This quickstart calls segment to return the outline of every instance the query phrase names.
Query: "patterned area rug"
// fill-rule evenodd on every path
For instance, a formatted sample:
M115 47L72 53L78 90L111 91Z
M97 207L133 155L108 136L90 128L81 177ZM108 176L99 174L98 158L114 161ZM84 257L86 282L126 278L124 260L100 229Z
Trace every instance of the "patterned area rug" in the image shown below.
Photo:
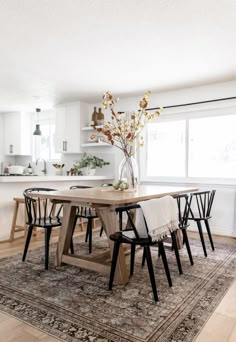
M153 248L153 258L159 297L159 303L154 303L148 273L146 267L141 268L142 250L137 251L135 263L135 272L127 286L114 285L113 292L108 291L108 276L66 265L56 268L52 265L55 253L55 245L51 247L50 271L44 271L43 254L42 248L29 252L25 263L21 263L21 255L0 259L0 310L7 313L52 335L61 340L70 342L77 341L102 342L109 341L129 341L192 342L235 278L236 272L236 248L230 245L216 244L216 251L212 253L208 244L209 257L204 259L201 244L196 240L191 240L191 246L194 259L194 266L190 266L185 248L181 250L181 258L184 274L179 276L177 271L176 260L171 250L167 250L167 255L172 277L173 287L169 289L161 261L157 256L157 250ZM93 242L94 253L98 253L107 247L107 240L96 237ZM75 246L83 254L88 254L88 246L81 239L80 243Z

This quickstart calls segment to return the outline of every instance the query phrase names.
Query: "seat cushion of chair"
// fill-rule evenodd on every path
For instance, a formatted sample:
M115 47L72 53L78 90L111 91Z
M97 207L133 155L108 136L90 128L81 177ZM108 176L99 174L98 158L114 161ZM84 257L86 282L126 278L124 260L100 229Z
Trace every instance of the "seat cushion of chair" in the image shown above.
M91 215L87 214L89 215L83 215L77 214L75 215L79 218L83 218L90 219L88 218L93 219L97 218L99 217L95 214L96 215Z
M179 227L181 229L186 229L191 225L189 224L181 224L180 222Z
M113 241L118 241L121 243L135 244L140 245L151 244L151 242L149 238L145 238L137 239L135 235L133 230L125 230L127 231L117 232L110 235L110 239Z
M61 221L60 219L56 217L50 218L46 217L48 218L42 219L37 219L32 222L33 225L39 227L45 227L43 228L50 227L54 227L59 226L61 225Z
M211 219L211 216L208 216L200 217L196 215L197 216L191 217L189 217L188 220L197 221L207 220Z
M78 209L76 215L79 218L92 218L90 219L98 218L98 216L95 209L87 207L78 207Z

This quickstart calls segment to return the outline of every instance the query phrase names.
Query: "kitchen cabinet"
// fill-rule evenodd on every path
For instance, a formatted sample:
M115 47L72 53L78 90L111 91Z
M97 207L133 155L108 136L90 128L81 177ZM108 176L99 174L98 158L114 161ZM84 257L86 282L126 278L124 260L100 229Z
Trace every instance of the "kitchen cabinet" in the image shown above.
M63 105L56 107L56 123L55 142L55 146L56 152L61 153L76 153L80 152L80 103L71 103L69 104Z
M14 113L4 113L4 123L3 121L4 128L4 155L32 155L32 136L31 117L31 113L16 112Z

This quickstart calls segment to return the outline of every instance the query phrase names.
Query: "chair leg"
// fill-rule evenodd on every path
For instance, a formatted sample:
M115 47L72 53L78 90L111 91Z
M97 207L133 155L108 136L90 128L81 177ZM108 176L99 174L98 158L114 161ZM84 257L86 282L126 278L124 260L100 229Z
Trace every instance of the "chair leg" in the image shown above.
M71 254L74 255L74 250L73 237L71 237L70 248Z
M132 276L134 271L134 266L135 254L135 250L136 246L135 244L131 244L131 252L130 267L130 276Z
M180 276L183 272L182 273L182 268L179 254L176 238L176 231L175 231L171 233L172 241L172 245L175 252L177 264L178 266Z
M117 260L119 251L120 243L119 241L115 241L114 244L112 260L110 275L109 284L109 290L112 290L112 288L115 272Z
M190 247L187 233L186 229L183 228L182 231L183 236L183 240L186 245L187 250L189 258L191 265L193 265L194 264L191 251Z
M101 225L100 234L99 233L100 237L102 236L104 228L103 229L103 225L102 227Z
M122 231L123 229L123 221L122 223L123 219L123 216L121 210L118 215L119 215L119 230Z
M89 228L88 230L89 224L89 219L88 219L86 231L85 242L87 243L89 236Z
M22 261L26 261L25 260L27 253L29 245L33 230L34 227L31 224L28 228L28 231L25 243L24 252L23 251Z
M214 245L210 229L209 223L207 219L203 221L205 221L205 224L209 238L212 249L214 252L215 247L214 249Z
M88 219L87 231L88 231L89 247L89 252L91 255L92 251L92 231L93 223L93 219Z
M142 267L144 267L145 263L145 250L143 247L143 251L142 262Z
M159 247L159 252L162 257L163 264L165 269L165 271L167 278L169 286L172 287L172 282L169 269L167 260L165 251L164 246L162 241L161 241L158 243Z
M47 227L49 228L45 228L45 270L48 270L49 256L49 244L52 228L53 227Z
M205 257L207 257L207 253L205 243L203 234L202 229L201 223L198 219L197 221L197 224L198 228L201 241Z
M78 217L76 215L75 218L72 231L71 239L70 246L71 254L74 254L74 249L73 240L73 236L77 221Z
M156 285L154 273L153 268L152 259L150 250L150 246L148 245L144 245L145 255L147 263L149 274L150 279L152 287L154 298L155 301L158 301L158 298Z

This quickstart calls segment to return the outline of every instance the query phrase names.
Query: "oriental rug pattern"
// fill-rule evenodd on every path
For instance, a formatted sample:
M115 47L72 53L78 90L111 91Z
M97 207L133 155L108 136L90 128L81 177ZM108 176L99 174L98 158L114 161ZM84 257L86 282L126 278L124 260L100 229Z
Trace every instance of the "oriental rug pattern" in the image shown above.
M108 291L108 277L94 272L67 265L55 268L53 264L55 252L55 245L51 246L50 265L49 271L44 271L43 255L44 249L42 248L29 252L25 263L21 263L21 255L0 259L0 310L9 314L63 341L72 342L77 341L100 342L116 341L149 342L155 341L162 342L192 342L235 278L236 272L236 248L230 245L216 244L216 249L213 253L208 245L209 256L204 258L201 244L196 240L191 240L191 247L195 265L191 267L184 247L181 251L181 258L184 275L178 275L175 257L171 250L166 250L173 283L173 287L169 289L162 263L158 258L156 248L152 249L159 299L158 303L154 303L147 268L141 268L142 250L137 251L134 274L126 286L115 285L112 292ZM93 250L95 254L107 248L107 241L97 236L93 242ZM88 246L81 239L74 247L83 254L88 254Z

